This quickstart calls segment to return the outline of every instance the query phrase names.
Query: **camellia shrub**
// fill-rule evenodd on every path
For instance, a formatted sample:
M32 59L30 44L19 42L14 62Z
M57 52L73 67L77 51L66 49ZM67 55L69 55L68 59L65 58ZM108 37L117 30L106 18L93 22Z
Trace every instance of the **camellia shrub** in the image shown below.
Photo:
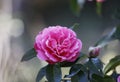
M85 54L85 53L81 51L82 47L82 42L81 40L77 38L77 34L73 31L73 29L78 27L77 23L70 28L65 27L61 26L51 26L47 28L45 28L41 31L38 34L35 39L34 47L30 50L22 57L21 61L27 61L35 57L43 61L46 61L48 64L44 67L41 68L36 78L36 82L40 82L43 77L45 76L48 82L62 82L60 81L69 82L120 82L120 73L119 75L116 71L116 67L120 65L120 55L118 55L111 59L103 69L104 64L102 62L98 57L100 50L106 46L110 44L108 43L114 40L120 40L120 27L113 28L113 30L108 34L104 36L97 42L96 42L94 46L89 48L89 54ZM64 76L62 79L62 72L61 68L64 67L70 67L69 74ZM113 71L111 75L109 75L107 74L111 71ZM80 62L84 60L84 64ZM64 77L65 78L70 78L65 80L64 79Z

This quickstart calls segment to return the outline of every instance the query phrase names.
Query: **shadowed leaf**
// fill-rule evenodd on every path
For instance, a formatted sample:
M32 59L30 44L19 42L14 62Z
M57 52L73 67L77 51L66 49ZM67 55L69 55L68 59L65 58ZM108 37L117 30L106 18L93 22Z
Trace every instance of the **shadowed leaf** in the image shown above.
M120 65L120 54L119 56L115 56L115 57L111 59L104 69L104 73L106 74L107 73L111 70L115 68L116 66Z
M102 70L103 68L103 64L99 58L92 58L91 60L97 68Z
M115 82L115 81L112 77L108 76L101 77L101 76L94 74L92 76L92 82Z
M21 60L22 61L27 61L35 57L36 57L36 50L35 52L34 48L31 49L24 54Z
M71 82L88 82L87 76L86 75L83 71L79 71L77 74L72 77L71 78Z
M37 77L36 78L36 82L38 82L45 76L46 72L46 66L42 68L41 68L39 72L38 73Z
M101 72L103 66L102 65L101 61L97 59L92 58L92 59L89 59L89 61L85 63L85 66L87 67L91 74L90 75L92 75L92 74L97 74L102 76L103 74L102 71ZM94 59L94 60L93 59Z
M73 62L69 62L65 61L66 62L61 62L60 65L62 67L69 67L75 64L79 61L81 61L89 57L85 54L81 52L78 58Z
M68 76L65 77L70 78L73 76L74 76L82 70L82 71L86 69L87 70L82 64L76 64L72 66L70 70L70 72Z
M60 82L62 77L61 70L61 69L59 65L48 65L46 69L46 77L48 81L49 82Z

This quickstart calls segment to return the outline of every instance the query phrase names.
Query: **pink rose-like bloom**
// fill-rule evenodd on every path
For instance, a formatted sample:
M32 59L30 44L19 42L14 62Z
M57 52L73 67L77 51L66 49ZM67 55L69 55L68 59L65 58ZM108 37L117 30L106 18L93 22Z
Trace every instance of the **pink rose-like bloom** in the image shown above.
M38 58L46 61L50 64L54 64L58 62L69 61L67 62L72 62L76 60L82 47L82 43L81 40L76 38L76 33L70 29L66 28L68 27L57 26L53 26L43 29L43 31L39 32L39 33L36 37L34 47L35 51L36 49L37 55Z
M117 81L118 82L120 82L120 76L118 76Z

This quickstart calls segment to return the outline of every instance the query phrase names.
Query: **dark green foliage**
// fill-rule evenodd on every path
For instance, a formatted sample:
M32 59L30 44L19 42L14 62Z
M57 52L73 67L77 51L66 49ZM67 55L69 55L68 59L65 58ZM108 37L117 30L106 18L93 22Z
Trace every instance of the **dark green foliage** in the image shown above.
M71 68L68 76L66 77L70 77L69 78L77 74L82 70L82 71L87 70L82 64L74 64Z
M87 76L86 75L83 71L79 71L77 74L72 77L71 78L71 82L88 82Z
M94 74L93 73L91 82L115 82L115 81L112 77L108 76L104 76L104 77Z
M49 64L46 69L46 77L48 81L49 82L60 82L62 77L61 70L60 66L58 65L51 65Z
M103 65L99 59L97 58L90 58L88 62L85 63L85 65L88 70L90 74L90 75L95 74L101 75L102 76L103 75L102 71Z
M35 55L37 54L34 48L33 48L31 49L25 53L21 60L22 61L27 61L37 56Z
M120 55L116 56L109 61L109 62L104 69L104 73L106 74L107 73L111 70L115 69L116 67L116 66L120 65Z
M89 57L85 54L81 52L78 58L73 62L69 62L65 61L60 63L60 66L63 67L70 67L75 64L79 61L83 60Z
M36 80L36 82L39 82L46 74L46 68L48 66L46 66L42 68L41 68L39 72L38 73Z

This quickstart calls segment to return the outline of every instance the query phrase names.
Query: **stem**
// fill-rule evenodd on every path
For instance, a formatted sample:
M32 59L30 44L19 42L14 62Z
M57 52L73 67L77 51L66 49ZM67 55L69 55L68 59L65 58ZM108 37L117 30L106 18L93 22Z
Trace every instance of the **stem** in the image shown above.
M88 76L87 77L89 82L91 81L90 75L90 71L88 67ZM91 59L93 58L89 57L89 61L91 61Z
M116 67L115 69L114 67L113 72L118 73L116 71Z
M88 70L88 75L87 78L88 76L88 81L90 82L90 70Z

